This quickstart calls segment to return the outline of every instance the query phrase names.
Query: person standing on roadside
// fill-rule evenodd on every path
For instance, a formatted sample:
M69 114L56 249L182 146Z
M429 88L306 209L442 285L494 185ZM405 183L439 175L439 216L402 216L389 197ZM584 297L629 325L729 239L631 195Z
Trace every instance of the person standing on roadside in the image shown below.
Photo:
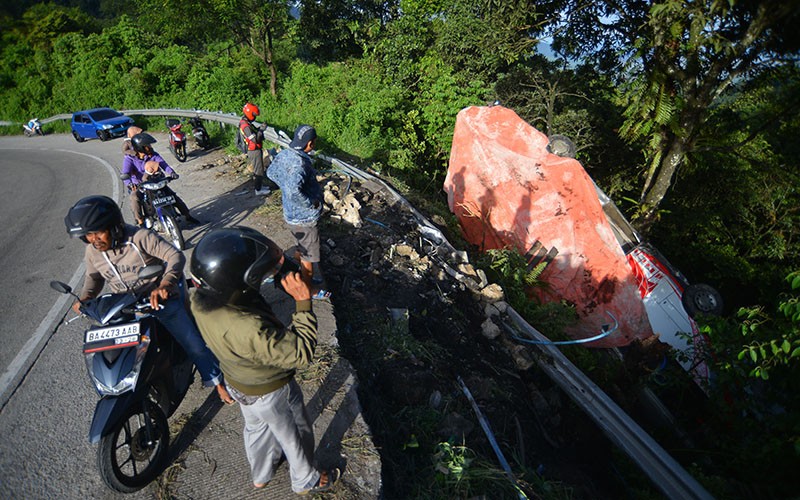
M301 495L322 493L330 490L339 478L339 469L320 471L313 465L314 449L313 427L305 406L301 389L295 379L295 371L312 363L317 341L317 319L312 309L309 277L303 271L280 274L284 258L282 250L266 236L251 228L235 227L212 230L197 243L190 261L190 270L197 287L190 300L192 312L202 335L210 349L218 357L229 394L238 402L245 421L243 436L254 487L261 490L271 480L283 455L288 463L292 490ZM295 310L290 327L284 326L260 293L261 284L269 278L280 279L284 290L295 300Z
M315 147L317 135L313 126L301 125L296 129L289 148L279 152L271 163L268 175L281 189L284 219L297 242L301 266L312 278L312 282L315 286L314 298L328 298L331 294L324 289L324 280L319 264L321 259L319 231L317 225L323 210L323 191L316 177L317 173L313 166L309 154Z
M239 130L246 142L248 149L247 153L248 159L253 169L253 174L254 192L256 196L268 196L272 191L267 187L263 186L265 171L263 156L263 141L264 137L262 128L255 126L254 122L256 118L260 113L258 106L249 102L243 106L243 116L239 123Z

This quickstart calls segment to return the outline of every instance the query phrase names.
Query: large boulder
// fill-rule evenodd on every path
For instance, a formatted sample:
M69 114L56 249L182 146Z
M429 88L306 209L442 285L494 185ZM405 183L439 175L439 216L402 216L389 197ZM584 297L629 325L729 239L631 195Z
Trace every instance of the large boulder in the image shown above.
M554 155L547 151L548 138L523 120L511 110L500 106L465 108L457 116L447 176L444 185L450 209L459 219L466 239L483 250L510 247L525 255L532 267L539 262L549 262L540 278L550 286L536 291L540 300L566 300L575 304L581 322L566 333L573 338L587 338L600 333L603 326L615 323L608 315L613 314L620 324L619 331L589 345L596 347L625 346L635 339L651 337L652 331L633 274L605 216L592 180L577 160Z

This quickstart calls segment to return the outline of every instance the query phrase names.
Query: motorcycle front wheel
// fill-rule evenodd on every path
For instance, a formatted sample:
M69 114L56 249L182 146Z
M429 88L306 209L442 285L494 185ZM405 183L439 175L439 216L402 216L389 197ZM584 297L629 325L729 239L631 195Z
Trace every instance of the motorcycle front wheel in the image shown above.
M164 214L163 219L162 230L167 234L168 238L178 250L184 250L185 242L180 228L174 216L170 214Z
M162 470L168 457L169 429L167 420L161 409L151 401L132 406L125 416L110 433L102 437L97 452L97 463L100 474L107 486L118 492L129 493L139 490L154 480Z
M186 161L187 157L187 153L185 143L177 143L174 150L176 158L181 162L182 162Z

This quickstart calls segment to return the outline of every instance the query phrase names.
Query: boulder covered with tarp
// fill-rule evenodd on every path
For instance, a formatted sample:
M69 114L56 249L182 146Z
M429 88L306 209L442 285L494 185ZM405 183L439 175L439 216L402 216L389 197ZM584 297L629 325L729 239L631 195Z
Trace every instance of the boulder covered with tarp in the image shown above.
M650 337L652 333L635 277L604 213L592 180L577 160L558 156L548 151L548 138L509 109L499 106L464 108L457 116L447 176L444 185L450 209L459 219L465 238L483 250L511 247L524 255L530 268L545 266L540 278L548 286L531 291L544 301L567 301L575 305L580 321L565 333L576 340L600 334L604 326L615 324L612 316L620 323L618 331L589 345L596 347L624 346L636 339Z

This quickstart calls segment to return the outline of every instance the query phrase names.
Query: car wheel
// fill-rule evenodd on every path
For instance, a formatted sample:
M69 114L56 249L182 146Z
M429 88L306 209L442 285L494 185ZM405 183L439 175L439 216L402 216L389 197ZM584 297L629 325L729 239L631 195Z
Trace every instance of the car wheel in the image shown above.
M104 142L110 139L110 137L109 133L105 130L101 130L97 132L99 139Z
M703 284L695 284L687 287L683 294L682 299L683 306L691 318L698 314L714 316L719 316L722 314L723 306L722 298L718 291L709 285Z
M576 146L572 140L565 136L561 135L554 135L549 137L549 142L546 149L551 153L562 157L575 158L577 150Z
M72 134L76 141L80 143L85 141L85 139L79 135L76 131L73 131Z

